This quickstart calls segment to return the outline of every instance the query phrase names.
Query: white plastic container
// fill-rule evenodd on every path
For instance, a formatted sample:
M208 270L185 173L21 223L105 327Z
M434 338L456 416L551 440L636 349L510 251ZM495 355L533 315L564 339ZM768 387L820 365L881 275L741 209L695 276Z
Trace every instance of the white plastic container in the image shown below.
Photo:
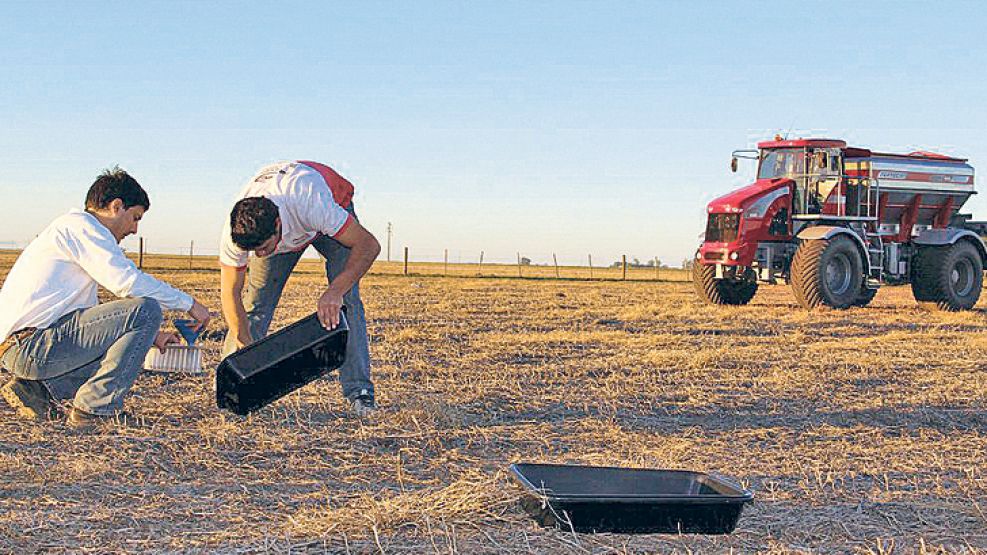
M204 373L202 362L202 352L201 347L177 345L169 345L163 353L156 347L152 347L146 355L144 363L144 369L151 372L199 374Z

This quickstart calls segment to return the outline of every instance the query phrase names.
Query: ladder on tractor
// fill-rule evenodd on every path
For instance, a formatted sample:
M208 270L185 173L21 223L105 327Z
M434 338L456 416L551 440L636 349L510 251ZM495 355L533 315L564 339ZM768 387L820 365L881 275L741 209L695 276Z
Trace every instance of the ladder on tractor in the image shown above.
M870 226L865 226L867 246L870 270L865 282L866 287L877 290L883 282L885 253L882 237L880 233L880 217L879 210L880 188L879 181L873 178L873 167L868 162L868 174L866 179L868 183L867 192L864 196L867 215L874 218L873 223L873 230L869 229Z
M866 286L871 289L878 289L883 281L884 259L884 249L883 240L880 233L867 231L866 236L870 271L865 281Z

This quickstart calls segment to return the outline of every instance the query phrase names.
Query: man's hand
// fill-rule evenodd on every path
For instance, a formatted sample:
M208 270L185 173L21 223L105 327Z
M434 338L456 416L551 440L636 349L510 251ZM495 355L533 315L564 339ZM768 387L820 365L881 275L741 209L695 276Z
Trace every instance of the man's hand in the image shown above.
M230 266L221 265L220 280L220 293L223 315L228 328L227 334L231 334L235 342L235 348L239 350L253 342L250 331L247 317L242 300L242 292L245 280L246 272Z
M235 338L236 349L238 350L243 348L253 343L252 337L240 335L239 333ZM231 331L227 333L233 333L232 329Z
M325 329L330 330L334 329L338 326L340 318L339 316L340 310L343 305L343 293L338 292L330 285L322 295L318 301L317 310L318 318Z
M191 309L189 309L188 314L197 322L191 327L195 331L199 331L204 329L208 323L211 317L209 310L203 305L196 300L193 300L193 305Z
M348 258L341 272L333 278L329 286L319 300L317 312L320 321L326 329L331 330L338 326L340 318L339 313L343 303L343 295L355 286L359 280L369 269L380 251L380 245L374 237L356 221L354 220L332 238L337 242L350 249Z
M181 340L177 334L172 332L159 332L154 340L153 345L157 347L161 353L164 353L167 346L171 345L180 344Z

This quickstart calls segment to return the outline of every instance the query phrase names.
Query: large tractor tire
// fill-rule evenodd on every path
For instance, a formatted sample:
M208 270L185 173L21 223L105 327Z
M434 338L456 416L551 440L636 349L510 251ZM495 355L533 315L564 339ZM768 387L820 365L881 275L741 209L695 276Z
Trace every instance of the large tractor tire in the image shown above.
M869 288L865 285L863 285L860 290L856 299L853 303L853 306L862 307L866 307L873 300L877 293L878 289Z
M955 311L971 309L978 301L983 285L983 261L977 248L970 242L962 240L952 245L942 246L925 246L919 247L912 259L911 284L914 298L919 302L932 304L942 310Z
M838 235L829 240L810 240L802 242L791 261L790 278L795 296L801 306L810 309L823 305L836 309L845 309L853 306L860 296L863 280L862 259L859 251L852 239L844 235Z
M715 279L715 266L704 265L694 261L692 271L693 283L698 296L708 304L727 305L747 305L756 293L758 285L755 281L724 279Z
M918 303L936 303L938 294L937 281L937 269L941 268L944 256L944 247L919 246L911 259L911 268L910 283L913 296Z

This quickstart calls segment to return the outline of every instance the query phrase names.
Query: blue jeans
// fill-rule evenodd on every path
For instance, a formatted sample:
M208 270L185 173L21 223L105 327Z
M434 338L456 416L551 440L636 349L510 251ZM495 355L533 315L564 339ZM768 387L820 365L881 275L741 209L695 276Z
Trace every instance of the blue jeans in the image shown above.
M84 412L100 416L110 415L123 410L123 401L141 370L144 358L159 331L162 320L162 311L157 301L149 298L129 298L114 301L69 313L47 328L39 330L8 350L2 358L3 366L12 371L15 377L42 382L55 399L73 399L73 406Z
M250 257L243 300L251 337L255 342L267 336L274 312L290 274L303 254L303 250L262 257ZM371 378L368 340L364 306L359 293L359 282L344 295L344 302L349 329L344 363L339 369L339 379L344 397L350 400L366 388L373 396L374 388ZM343 270L351 250L332 238L319 235L311 244L325 258L327 277L330 282ZM222 355L227 356L236 349L234 334L228 332ZM355 216L351 207L347 210Z

